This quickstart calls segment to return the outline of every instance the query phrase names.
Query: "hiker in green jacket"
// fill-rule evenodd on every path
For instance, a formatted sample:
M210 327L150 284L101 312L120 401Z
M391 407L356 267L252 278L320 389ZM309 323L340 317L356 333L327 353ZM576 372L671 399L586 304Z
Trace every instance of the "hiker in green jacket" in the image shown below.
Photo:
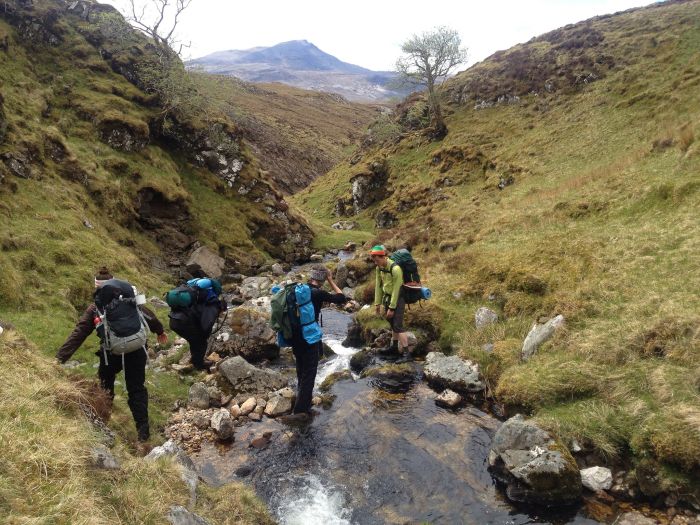
M380 354L397 355L407 352L408 340L403 325L405 306L402 289L403 281L403 272L400 266L390 259L384 246L376 245L370 250L370 255L376 267L374 304L377 315L381 315L381 307L384 306L384 316L389 321L392 332L392 343L385 348L379 350Z

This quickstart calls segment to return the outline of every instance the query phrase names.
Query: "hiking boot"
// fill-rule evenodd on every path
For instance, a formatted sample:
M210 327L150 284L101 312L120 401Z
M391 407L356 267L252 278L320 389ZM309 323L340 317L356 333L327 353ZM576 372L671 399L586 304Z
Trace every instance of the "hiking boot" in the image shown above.
M388 356L399 356L399 349L397 340L393 340L389 346L377 350L377 354Z
M137 428L138 441L141 442L147 442L150 437L150 430L149 425L150 424L147 423L140 425Z

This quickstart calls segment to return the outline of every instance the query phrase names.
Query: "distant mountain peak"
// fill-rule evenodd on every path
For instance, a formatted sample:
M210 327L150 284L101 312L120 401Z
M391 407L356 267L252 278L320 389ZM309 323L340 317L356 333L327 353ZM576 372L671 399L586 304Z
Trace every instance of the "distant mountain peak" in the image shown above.
M285 41L269 47L257 47L246 50L232 50L216 52L188 62L186 66L200 68L207 72L237 77L250 82L280 82L306 89L334 92L353 100L382 100L403 95L385 87L394 77L394 73L384 72L375 72L359 66L345 62L323 51L306 39Z

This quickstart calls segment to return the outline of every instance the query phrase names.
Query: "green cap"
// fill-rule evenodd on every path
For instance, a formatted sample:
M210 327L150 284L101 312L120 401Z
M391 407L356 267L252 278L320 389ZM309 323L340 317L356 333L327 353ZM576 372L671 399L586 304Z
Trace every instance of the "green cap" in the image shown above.
M370 255L386 255L387 253L385 247L382 245L376 245L371 248Z

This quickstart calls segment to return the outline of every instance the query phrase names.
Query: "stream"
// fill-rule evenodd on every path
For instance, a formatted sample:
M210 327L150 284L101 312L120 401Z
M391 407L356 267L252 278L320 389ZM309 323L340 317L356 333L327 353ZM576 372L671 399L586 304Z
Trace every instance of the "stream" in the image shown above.
M283 525L466 524L592 524L600 522L586 517L585 507L554 513L513 507L496 487L487 470L487 459L492 437L500 423L488 414L469 406L455 412L438 407L434 401L435 393L421 380L405 385L382 385L375 379L354 378L337 382L330 392L337 397L329 409L319 408L319 414L306 427L286 426L270 418L237 429L234 443L224 448L212 444L205 446L193 458L203 479L216 486L234 480L249 482L268 506L275 519ZM336 353L319 364L317 385L331 373L349 368L349 358L357 350L341 346L351 315L324 308L324 340ZM248 442L267 431L272 432L271 444L263 449L250 448Z

